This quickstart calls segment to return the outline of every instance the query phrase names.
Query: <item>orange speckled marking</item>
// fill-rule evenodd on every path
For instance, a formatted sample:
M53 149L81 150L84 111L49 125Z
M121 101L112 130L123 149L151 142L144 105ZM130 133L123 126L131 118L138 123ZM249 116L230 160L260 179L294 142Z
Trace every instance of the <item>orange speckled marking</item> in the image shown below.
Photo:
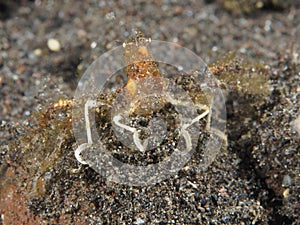
M148 50L147 46L152 40L145 38L141 32L137 32L137 34L128 41L122 44L125 49L125 61L127 66L126 69L128 79L126 87L131 96L133 97L137 95L137 87L136 80L146 78L151 76L154 77L159 77L160 73L156 63L150 54Z

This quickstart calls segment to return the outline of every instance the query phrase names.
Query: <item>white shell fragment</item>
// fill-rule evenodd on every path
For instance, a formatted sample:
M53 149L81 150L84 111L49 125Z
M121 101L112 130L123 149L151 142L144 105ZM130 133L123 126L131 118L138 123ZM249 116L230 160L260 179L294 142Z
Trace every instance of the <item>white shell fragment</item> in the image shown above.
M50 38L49 40L48 38L47 44L48 48L52 51L57 52L61 50L61 46L59 41L56 39Z

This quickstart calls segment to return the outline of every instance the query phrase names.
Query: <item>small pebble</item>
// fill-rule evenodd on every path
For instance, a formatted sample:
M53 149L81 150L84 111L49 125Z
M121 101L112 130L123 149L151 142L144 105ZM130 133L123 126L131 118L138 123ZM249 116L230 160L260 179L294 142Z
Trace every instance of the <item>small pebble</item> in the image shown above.
M284 198L288 198L289 196L289 188L285 189L283 192L283 196Z
M52 39L48 39L47 44L48 48L52 51L56 52L60 51L61 47L61 46L58 40L54 39L50 38Z
M298 116L298 118L294 121L292 123L293 127L297 132L300 137L300 116Z
M77 35L80 37L83 37L87 35L87 32L85 30L81 29L77 31Z
M282 183L282 186L285 187L291 186L292 182L292 180L290 176L288 175L284 175Z
M255 6L257 6L255 7L259 9L262 8L264 5L264 3L260 1L258 2L257 2Z
M199 207L199 211L200 209L201 213L204 213L205 212L205 208L201 207Z
M213 46L212 49L212 51L216 52L217 50L218 52L218 47L217 46Z
M144 224L146 222L140 218L136 218L136 224Z
M93 50L97 45L97 42L93 41L90 46Z
M109 12L111 13L107 13L105 16L105 19L109 21L116 19L115 18L115 13L113 12Z
M179 6L175 7L175 13L178 14L182 14L183 12L183 7Z
M42 54L42 50L38 48L39 49L35 49L34 51L34 55L39 56L43 55Z

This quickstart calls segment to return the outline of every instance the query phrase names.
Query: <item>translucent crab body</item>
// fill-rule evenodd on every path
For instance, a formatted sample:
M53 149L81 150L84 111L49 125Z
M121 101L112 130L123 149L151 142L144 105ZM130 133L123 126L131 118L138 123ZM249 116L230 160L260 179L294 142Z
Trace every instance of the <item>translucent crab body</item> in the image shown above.
M108 175L112 180L124 183L130 183L136 185L142 185L146 181L136 177L142 174L149 177L156 171L168 168L164 175L160 175L163 180L167 174L172 173L182 166L191 155L191 151L197 147L199 133L203 132L199 128L199 121L206 117L206 126L208 130L216 130L214 138L219 140L214 142L214 146L220 145L221 140L226 136L218 129L211 129L216 120L211 120L212 107L216 101L214 89L218 86L205 65L195 54L190 60L185 59L186 49L177 56L171 53L178 46L172 45L154 46L150 39L145 39L141 33L137 33L133 38L123 44L123 58L118 54L105 55L100 64L105 68L99 68L96 62L88 72L89 76L80 83L82 90L78 91L83 99L87 99L84 104L84 109L80 114L78 110L72 114L76 116L84 114L84 123L81 119L74 123L74 134L79 134L77 129L80 125L81 134L76 137L77 142L82 143L75 151L76 158L80 163L89 165L98 170L106 166L115 171ZM102 142L110 142L115 143L113 147L125 146L142 154L165 145L164 150L169 145L174 153L158 165L148 165L144 169L130 165L125 165L117 161L103 149L109 148L109 144ZM125 66L127 82L116 90L111 93L112 99L108 101L105 98L99 101L99 98L95 97L95 93L103 92L105 80L109 78L108 74ZM97 114L105 107L109 110L109 132L114 138L103 139L96 127L97 121ZM163 68L163 72L159 67L159 61L172 66L171 72ZM216 153L209 149L211 154L206 154L205 165L214 158ZM116 58L107 70L102 61L110 58ZM168 132L176 133L175 141L168 143ZM151 53L153 49L159 49L159 53L154 58ZM125 173L130 174L136 173L133 177L124 179ZM224 124L219 117L217 125ZM93 84L88 88L83 84L87 83ZM167 115L169 107L173 115ZM111 161L108 167L104 160ZM164 61L165 56L172 61ZM95 143L98 143L97 147L93 147ZM84 135L87 140L82 140ZM118 142L112 141L118 138ZM160 60L156 61L158 56Z

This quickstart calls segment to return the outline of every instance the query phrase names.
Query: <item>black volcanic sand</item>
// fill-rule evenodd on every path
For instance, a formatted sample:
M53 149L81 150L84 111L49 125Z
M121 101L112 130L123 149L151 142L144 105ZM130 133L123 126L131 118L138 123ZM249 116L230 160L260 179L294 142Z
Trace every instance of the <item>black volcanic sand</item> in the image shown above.
M300 124L299 120L300 88L300 3L282 4L278 1L249 1L251 7L242 1L237 9L228 3L235 1L197 1L180 3L173 1L138 2L82 1L71 0L59 1L10 1L0 0L0 144L0 224L237 224L300 224L300 218ZM239 87L234 80L223 84L226 88L227 132L228 142L205 172L197 172L194 165L198 155L175 175L165 181L145 187L130 187L105 181L104 177L89 167L80 164L74 157L74 150L77 146L72 133L71 114L71 103L67 101L54 105L59 99L72 99L79 79L89 65L103 53L120 44L130 36L132 30L140 30L153 39L175 42L192 50L203 59L217 76L236 74L241 76L235 78L255 87L258 78L252 74L262 70L267 78L262 86L266 91ZM60 43L60 49L52 52L46 42L53 37ZM97 117L105 124L108 120L105 106ZM228 63L225 58L231 51L234 59ZM148 161L154 155L148 154L144 160ZM112 99L106 98L108 105Z

